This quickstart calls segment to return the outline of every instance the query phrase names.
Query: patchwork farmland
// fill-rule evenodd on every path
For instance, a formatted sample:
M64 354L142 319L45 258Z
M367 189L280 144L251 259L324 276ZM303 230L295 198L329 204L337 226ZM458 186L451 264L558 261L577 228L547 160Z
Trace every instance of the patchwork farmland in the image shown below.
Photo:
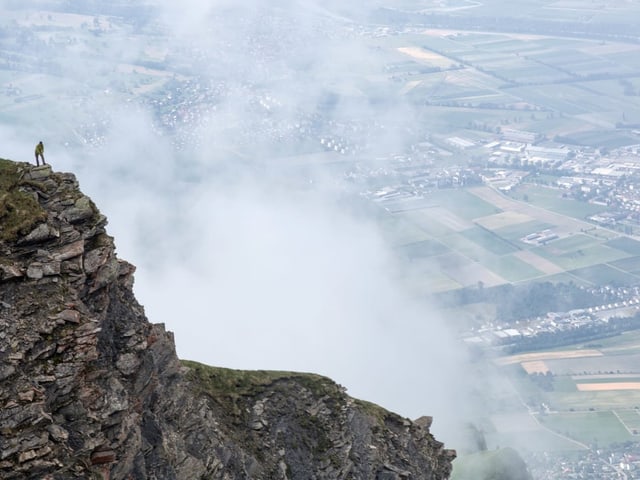
M437 270L440 274L431 285L423 281L422 287L427 291L436 292L481 284L486 286L533 281L571 281L585 286L603 282L621 285L634 285L640 283L640 262L638 258L640 242L594 225L583 219L590 211L580 202L560 197L558 190L548 189L542 202L524 201L503 194L487 186L466 189L436 191L423 201L426 207L390 213L384 221L403 226L390 236L401 254L410 262L420 262L424 271ZM442 282L443 276L451 280Z
M638 43L511 33L427 28L381 41L391 43L403 66L402 74L394 76L404 101L421 106L420 122L438 166L453 167L495 154L486 164L507 171L507 181L495 185L513 187L507 196L487 186L433 191L406 208L396 203L382 223L402 225L398 236L384 229L408 266L406 280L416 294L442 293L441 298L464 298L470 302L481 288L509 284L524 286L540 282L571 283L579 286L640 285L640 240L587 222L588 217L608 210L603 198L597 204L571 200L569 192L543 185L554 185L558 178L544 178L544 170L530 183L512 182L508 169L525 169L524 158L517 149L517 143L538 143L563 148L578 145L604 151L638 144L640 117L640 47ZM547 351L498 358L494 367L514 380L492 399L493 414L482 426L490 445L510 445L523 450L581 450L637 439L640 428L640 333L630 333ZM478 303L447 308L446 317L471 329L496 323L498 302ZM599 15L582 1L531 4L556 21L582 14ZM602 6L609 19L637 16L637 5ZM483 3L482 12L497 19L517 5L501 2ZM637 314L637 304L623 306L611 310L611 315ZM534 140L503 136L505 130L529 133ZM492 145L496 140L516 142L500 151ZM451 292L469 286L469 292Z
M421 119L431 132L450 136L452 131L463 132L468 139L474 133L495 131L505 125L539 134L549 139L559 136L566 143L611 148L638 143L632 132L616 128L619 122L635 124L640 121L640 98L637 94L640 71L639 56L640 46L636 44L551 36L439 29L434 28L400 37L379 40L379 46L391 55L396 54L394 66L401 65L404 74L394 77L400 84L399 93L409 101L423 106L425 114Z
M537 352L498 357L493 362L500 369L507 369L511 374L514 395L528 410L517 423L502 422L499 415L492 419L492 439L497 442L531 436L534 442L523 447L531 449L544 449L542 439L549 438L549 432L555 433L554 446L561 450L580 450L593 445L605 446L617 442L636 440L640 434L640 332L634 331L615 337L599 340L597 345L574 345L561 350Z

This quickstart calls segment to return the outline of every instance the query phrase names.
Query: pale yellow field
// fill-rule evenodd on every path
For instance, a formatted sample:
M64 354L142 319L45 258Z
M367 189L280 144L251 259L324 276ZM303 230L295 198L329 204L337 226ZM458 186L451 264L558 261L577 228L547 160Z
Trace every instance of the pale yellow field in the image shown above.
M587 222L579 220L516 200L492 189L489 187L483 186L468 189L469 192L505 211L518 212L529 216L542 222L549 223L557 226L553 232L557 234L561 237L573 233L593 229L593 225Z
M565 272L563 269L549 260L544 258L529 250L523 250L514 253L513 255L526 263L531 265L538 270L546 274L553 274Z
M436 53L423 49L419 47L399 47L397 50L402 53L411 57L418 60L426 61L433 65L441 67L449 67L453 62L448 58Z
M539 373L545 374L550 370L547 366L544 361L530 361L526 362L521 363L522 366L528 374Z
M458 216L446 208L438 207L432 207L434 208L425 209L429 214L439 222L454 231L459 232L473 227L474 224Z
M599 391L622 390L640 390L640 382L621 382L619 383L580 383L576 384L578 390L583 391Z
M549 352L541 352L529 353L497 358L493 361L498 365L509 365L519 363L537 361L552 360L578 358L587 357L603 356L602 352L597 350L585 349L583 350L557 351Z
M533 218L526 214L518 212L508 211L474 219L474 222L490 230L494 230L503 227L523 223L534 220Z

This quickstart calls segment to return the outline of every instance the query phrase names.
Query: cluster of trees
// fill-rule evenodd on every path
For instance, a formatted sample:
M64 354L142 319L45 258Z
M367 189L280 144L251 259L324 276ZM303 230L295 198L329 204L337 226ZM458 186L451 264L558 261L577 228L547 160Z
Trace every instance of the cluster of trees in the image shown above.
M561 283L541 282L525 285L513 285L507 284L489 288L485 288L481 283L474 287L468 287L439 294L435 298L444 304L451 306L483 302L496 304L496 320L506 324L525 318L530 318L543 315L551 311L560 312L600 305L613 299L606 292L602 293L581 288L573 283Z
M540 349L545 349L553 347L573 344L616 335L626 331L640 329L640 313L636 313L633 317L624 317L612 318L607 322L594 322L571 329L555 331L549 331L541 332L531 337L522 337L515 344L508 347L508 353L515 353Z
M554 377L551 371L547 371L546 373L536 372L529 375L529 378L542 390L548 392L552 392L554 389Z

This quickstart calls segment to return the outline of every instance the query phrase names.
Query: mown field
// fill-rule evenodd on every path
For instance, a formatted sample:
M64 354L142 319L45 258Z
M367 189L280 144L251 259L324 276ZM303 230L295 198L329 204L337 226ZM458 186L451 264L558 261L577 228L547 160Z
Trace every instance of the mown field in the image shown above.
M631 440L632 436L615 414L613 411L595 412L576 412L540 415L539 420L544 426L564 436L590 446L602 446L614 443Z

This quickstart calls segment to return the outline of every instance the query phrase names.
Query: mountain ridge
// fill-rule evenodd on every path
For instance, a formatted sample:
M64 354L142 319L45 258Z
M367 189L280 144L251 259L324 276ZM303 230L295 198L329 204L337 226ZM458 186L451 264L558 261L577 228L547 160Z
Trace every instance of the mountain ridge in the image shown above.
M0 477L8 479L36 478L49 480L75 478L115 479L144 478L173 479L410 479L441 480L449 477L455 452L446 448L429 433L430 416L412 421L364 401L351 398L332 380L318 375L292 372L242 371L214 367L177 359L173 335L161 324L150 324L132 292L134 266L116 256L113 238L106 233L107 219L82 191L74 174L54 172L50 167L0 160L0 415Z

